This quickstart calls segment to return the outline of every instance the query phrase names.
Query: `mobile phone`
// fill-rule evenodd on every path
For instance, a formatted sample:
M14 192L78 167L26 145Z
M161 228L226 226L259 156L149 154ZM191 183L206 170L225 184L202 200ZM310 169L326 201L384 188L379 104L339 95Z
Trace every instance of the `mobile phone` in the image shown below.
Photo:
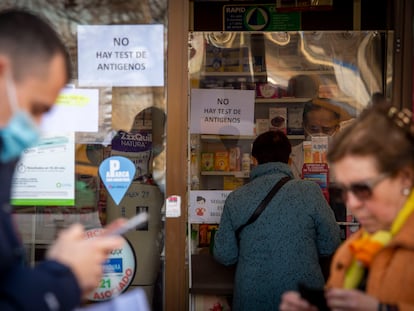
M317 307L318 307L319 311L328 311L330 310L327 304L325 296L325 292L323 288L316 288L310 287L304 284L300 283L301 284L298 284L299 288L299 292L302 298L306 300L313 305Z
M129 219L129 220L120 227L113 231L108 234L112 235L122 235L128 232L129 231L141 226L145 224L148 220L148 213L146 212L142 212L138 214Z

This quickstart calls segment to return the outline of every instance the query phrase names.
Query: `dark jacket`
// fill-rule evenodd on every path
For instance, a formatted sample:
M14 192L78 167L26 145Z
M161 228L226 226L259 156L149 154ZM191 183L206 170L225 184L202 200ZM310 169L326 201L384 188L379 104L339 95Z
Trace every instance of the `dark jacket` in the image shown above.
M16 310L55 311L72 310L80 303L81 293L78 283L70 269L63 265L55 261L48 260L43 262L32 268L28 266L24 263L24 250L12 220L12 209L9 203L12 178L16 162L10 163L0 163L0 183L1 187L0 194L0 311Z

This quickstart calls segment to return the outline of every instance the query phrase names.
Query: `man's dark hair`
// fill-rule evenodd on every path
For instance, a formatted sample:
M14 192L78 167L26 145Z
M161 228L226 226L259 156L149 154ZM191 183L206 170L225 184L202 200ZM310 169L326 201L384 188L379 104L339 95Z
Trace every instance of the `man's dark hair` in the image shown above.
M258 162L258 164L262 164L270 162L277 162L288 163L289 158L292 149L291 144L289 140L285 134L281 131L268 131L258 136L253 143L252 152L252 156L255 157Z
M60 53L65 58L67 76L67 80L70 80L71 66L69 56L66 48L59 36L54 30L50 24L43 19L27 11L20 9L8 9L0 12L0 54L6 55L11 61L15 80L21 80L29 73L43 68L44 64L49 62L53 57Z
M197 202L203 201L204 202L207 200L205 198L201 196L197 196L196 199Z

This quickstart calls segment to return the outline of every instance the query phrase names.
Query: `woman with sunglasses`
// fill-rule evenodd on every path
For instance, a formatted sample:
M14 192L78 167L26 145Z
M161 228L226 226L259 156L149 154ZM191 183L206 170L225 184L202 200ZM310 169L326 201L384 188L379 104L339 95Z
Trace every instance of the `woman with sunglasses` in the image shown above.
M344 242L335 254L331 267L330 277L325 287L324 294L328 308L332 310L414 310L414 191L412 191L414 182L414 138L411 113L407 111L399 111L394 107L382 104L373 106L362 113L357 121L336 136L328 153L328 159L334 169L337 185L341 188L346 205L361 225L361 229ZM286 292L281 299L280 310L317 310L316 301L312 304L303 298L296 292Z

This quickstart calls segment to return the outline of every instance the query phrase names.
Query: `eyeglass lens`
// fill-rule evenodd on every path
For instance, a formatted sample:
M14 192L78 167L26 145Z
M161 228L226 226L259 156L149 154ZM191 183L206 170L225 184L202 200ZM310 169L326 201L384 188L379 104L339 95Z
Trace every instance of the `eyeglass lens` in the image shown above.
M373 193L373 191L374 187L387 177L388 177L388 174L382 174L376 177L376 178L364 181L359 182L351 183L348 187L343 185L339 185L339 189L341 192L341 196L344 202L346 202L347 198L348 192L352 192L353 194L358 200L363 201L370 199Z
M352 192L355 197L359 200L361 201L368 200L372 195L372 188L368 185L369 184L361 183L350 184L349 188L344 187L340 187L341 195L344 202L347 200L348 192L348 191Z

